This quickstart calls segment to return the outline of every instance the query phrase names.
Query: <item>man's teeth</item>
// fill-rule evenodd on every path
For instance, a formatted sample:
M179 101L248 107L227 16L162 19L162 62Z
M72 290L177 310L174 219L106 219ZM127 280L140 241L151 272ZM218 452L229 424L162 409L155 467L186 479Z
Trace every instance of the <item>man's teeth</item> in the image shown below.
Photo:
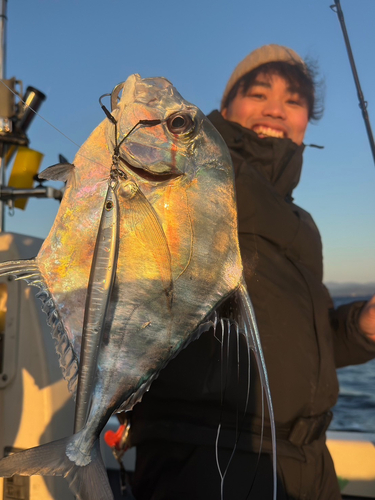
M258 135L263 136L280 138L284 138L284 132L280 130L274 129L269 127L261 126L256 126L258 127L254 127L254 130Z

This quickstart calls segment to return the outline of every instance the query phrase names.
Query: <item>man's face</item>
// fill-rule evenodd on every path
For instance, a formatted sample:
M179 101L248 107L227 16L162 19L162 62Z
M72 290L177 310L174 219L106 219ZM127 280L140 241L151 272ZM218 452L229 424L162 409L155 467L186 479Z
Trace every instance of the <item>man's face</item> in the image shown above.
M306 100L297 93L290 90L288 81L277 75L264 75L260 74L251 88L242 96L241 88L228 107L222 110L223 117L257 133L259 137L269 137L288 138L298 145L302 144L308 122L308 106Z

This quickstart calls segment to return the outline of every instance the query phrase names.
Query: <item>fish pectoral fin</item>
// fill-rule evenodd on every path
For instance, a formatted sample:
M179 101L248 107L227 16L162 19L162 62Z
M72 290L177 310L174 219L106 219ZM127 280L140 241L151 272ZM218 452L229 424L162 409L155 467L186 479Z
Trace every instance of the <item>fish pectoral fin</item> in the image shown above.
M168 307L172 308L173 296L173 285L171 256L166 236L156 211L138 186L135 195L131 200L127 214L130 226L138 238L144 245L148 253L147 255L152 257L160 275L161 280L165 294L167 298Z
M46 169L37 175L40 179L47 180L60 181L67 182L70 176L73 172L75 168L74 164L68 163L61 163L50 166Z

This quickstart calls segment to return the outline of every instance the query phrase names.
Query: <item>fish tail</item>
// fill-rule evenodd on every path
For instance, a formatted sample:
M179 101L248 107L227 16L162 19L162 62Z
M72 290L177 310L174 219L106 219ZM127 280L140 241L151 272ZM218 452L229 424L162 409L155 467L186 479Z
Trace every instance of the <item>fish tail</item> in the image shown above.
M27 450L13 454L0 460L0 477L10 477L16 474L26 476L36 475L51 476L62 476L67 480L71 492L76 496L76 500L113 500L113 494L109 483L107 473L100 452L99 440L96 441L90 455L90 462L83 466L77 465L67 456L66 451L67 447L72 443L72 437L56 441Z

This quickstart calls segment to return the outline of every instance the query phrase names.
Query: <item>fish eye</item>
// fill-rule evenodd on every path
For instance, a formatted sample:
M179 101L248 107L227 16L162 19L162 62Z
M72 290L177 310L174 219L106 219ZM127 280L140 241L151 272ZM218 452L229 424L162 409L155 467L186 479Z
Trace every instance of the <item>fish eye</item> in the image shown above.
M167 126L170 132L174 134L185 134L191 131L194 127L194 123L190 115L186 113L178 113L169 117L167 121Z

